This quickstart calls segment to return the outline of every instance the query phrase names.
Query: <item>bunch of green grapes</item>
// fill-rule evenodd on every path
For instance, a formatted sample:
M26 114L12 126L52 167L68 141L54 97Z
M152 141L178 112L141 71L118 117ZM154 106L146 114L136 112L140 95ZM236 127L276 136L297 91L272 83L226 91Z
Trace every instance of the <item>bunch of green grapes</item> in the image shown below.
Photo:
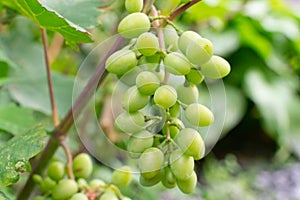
M115 128L119 131L130 135L127 145L127 149L131 158L138 159L140 174L140 183L145 186L151 186L161 182L165 187L170 188L177 186L184 193L191 193L195 188L197 181L197 177L194 171L194 160L200 160L205 154L205 144L196 127L210 126L214 120L214 116L210 109L198 102L199 95L197 85L201 84L204 78L221 79L230 73L230 65L226 60L214 54L212 42L193 31L178 31L174 24L160 17L164 21L158 29L151 29L151 21L156 20L154 16L149 16L141 12L143 5L143 0L125 0L125 6L129 14L121 21L118 27L119 34L130 41L128 45L111 55L106 62L106 68L109 73L114 74L129 87L123 96L121 104L124 111L115 118ZM181 76L185 81L177 87L172 86L168 81L169 76ZM154 112L146 113L149 106ZM184 124L180 119L185 118L188 124ZM157 32L163 29L163 36Z
M119 188L128 186L131 180L131 169L127 166L122 167L118 169L113 172L111 182L107 183L100 179L89 179L92 173L93 169L93 163L91 157L85 153L81 153L74 158L72 166L72 173L74 174L74 178L67 177L67 170L65 164L60 161L51 161L47 168L46 173L44 177L36 174L33 178L35 182L39 185L40 193L39 195L34 197L33 200L79 200L88 200L92 199L103 200L130 200L130 198L123 196L120 191Z

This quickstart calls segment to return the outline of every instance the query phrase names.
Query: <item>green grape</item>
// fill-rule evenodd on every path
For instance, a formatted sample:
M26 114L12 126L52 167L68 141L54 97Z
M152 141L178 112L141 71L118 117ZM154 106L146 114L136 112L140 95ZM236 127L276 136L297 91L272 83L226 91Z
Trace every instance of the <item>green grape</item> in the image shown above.
M175 117L175 118L179 116L181 111L181 108L179 103L177 101L173 106L169 108L169 112L171 117Z
M128 86L130 86L130 87L135 85L136 83L136 81L135 81L138 74L142 72L144 70L140 67L134 67L134 68L127 72L121 76L118 76L118 79L123 83Z
M204 38L199 38L191 42L190 43L187 47L186 50L186 56L190 62L196 65L201 65L209 61L213 54L213 45L208 39Z
M151 147L152 147L154 141L153 136L149 131L144 130L140 132L131 136L129 139L127 146L127 150L129 151L129 155L133 158L138 158L140 155L142 153L147 149Z
M176 185L176 180L169 167L165 167L164 169L164 173L162 177L162 180L161 181L163 185L167 188L174 188Z
M149 32L144 32L146 33L142 33L138 38L136 44L138 50L142 55L147 56L151 56L155 54L159 49L159 44L158 39L154 34Z
M156 90L160 85L160 81L156 74L153 73L148 71L142 71L136 78L136 85L140 93L144 94L145 95L153 95Z
M180 132L178 131L180 131L178 127L173 125L168 126L169 128L169 133L172 139L173 138ZM167 131L166 126L163 126L162 131L162 132L165 136L167 133Z
M37 184L41 184L43 181L42 177L40 175L36 174L34 174L33 177L33 181Z
M202 158L204 156L205 150L205 145L203 140L201 136L195 129L189 128L183 128L176 137L175 140L178 145L185 154L193 157L195 159L193 160L198 160Z
M191 65L187 58L184 55L177 52L173 52L168 54L167 55L164 59L164 65L167 71L175 75L183 75L188 74L192 66Z
M222 78L226 76L230 73L231 67L230 69L230 64L223 58L219 56L212 56L210 60L206 63L202 65L201 66L201 71L204 76L213 79L218 79Z
M100 188L104 188L106 185L104 181L100 179L92 179L89 183L89 187L95 190L99 189Z
M137 65L138 61L134 52L130 50L119 50L111 55L106 61L105 66L107 71L116 75L121 76L132 69L133 68Z
M180 190L181 191L186 194L189 194L193 192L197 184L197 176L195 172L193 171L190 177L186 180L177 180L177 183L178 187Z
M178 41L179 37L176 30L175 30L173 26L169 25L167 25L163 30L164 35L164 39L166 48L167 49L174 52L178 50Z
M126 187L130 182L132 177L131 176L132 171L130 167L126 166L122 166L124 167L119 168L114 171L112 175L112 179L111 183L119 187Z
M149 179L145 178L144 176L140 176L139 179L140 184L143 186L148 187L153 186L160 182L162 178L162 174L161 171L158 173L153 177Z
M178 97L178 100L182 102L183 103L188 105L193 103L198 102L199 93L198 89L195 85L185 86L185 84L180 84L176 89Z
M201 104L196 103L192 103L194 104L191 104L185 109L184 114L189 123L196 126L208 126L214 121L214 117L213 114L208 108Z
M58 161L53 161L55 162L51 162L48 167L47 171L47 175L52 179L56 181L57 181L63 178L65 173L65 168L64 164Z
M150 148L149 148L143 152L139 159L138 165L142 176L147 179L150 179L154 177L159 173L164 163L164 156L161 150L157 148L153 147L152 147Z
M85 194L81 193L77 193L73 195L70 199L71 200L88 200L88 198Z
M86 180L82 178L79 178L77 181L77 182L79 189L83 189L88 188L88 184Z
M190 72L186 75L185 76L186 80L193 84L197 85L201 83L204 79L204 77L200 71L194 68L191 68Z
M148 104L149 100L149 96L148 96L141 94L136 86L133 86L127 90L124 95L122 99L122 107L130 113L135 112L143 108Z
M170 14L173 10L177 8L177 7L180 3L180 0L157 0L156 5L157 3L158 8L161 12L162 15L166 15L166 16Z
M183 54L186 54L186 50L188 46L190 43L190 42L194 41L199 38L202 38L199 34L193 31L186 31L184 32L180 35L180 36L178 40L178 46L180 50Z
M45 177L43 181L40 186L40 190L43 192L47 192L52 190L56 185L56 182L49 177Z
M126 10L130 13L139 12L142 10L143 6L143 0L125 0L125 6Z
M177 100L177 95L176 90L172 87L168 85L165 85L161 86L155 91L154 96L154 100L155 104L157 104L161 106L166 109L169 108L175 104Z
M145 121L144 116L141 112L137 112L133 113L123 112L115 119L115 128L120 131L122 132L129 133L136 133L141 131L145 125L146 124Z
M178 149L178 150L172 152L170 156L170 167L172 172L176 179L183 180L185 180L189 178L192 173L194 169L194 161L193 157L183 154L181 150Z
M91 175L93 168L93 163L91 158L88 154L84 153L81 153L74 158L73 162L72 167L74 174L75 177L80 178L87 178Z
M118 30L119 34L125 38L133 38L137 37L141 34L148 31L149 30L151 25L150 22L150 21L147 15L143 13L135 12L137 13L132 13L125 17L120 23L118 27Z
M100 197L99 200L119 200L119 199L116 195L116 194L110 191L106 191L108 192L104 192Z
M70 179L62 179L64 180L60 180L58 184L53 188L52 195L53 199L61 200L70 198L70 197L76 193L77 193L78 189L77 183L74 180Z

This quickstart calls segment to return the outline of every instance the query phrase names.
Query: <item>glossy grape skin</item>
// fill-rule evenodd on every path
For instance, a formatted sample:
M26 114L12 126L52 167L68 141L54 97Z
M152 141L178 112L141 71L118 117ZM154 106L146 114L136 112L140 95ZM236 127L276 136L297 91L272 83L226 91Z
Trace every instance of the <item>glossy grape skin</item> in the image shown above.
M136 46L138 50L142 55L147 56L151 56L155 54L159 49L159 44L158 39L154 34L149 32L144 32L146 33L142 33L138 38L136 42Z
M177 185L181 192L186 193L184 194L189 194L193 192L196 187L197 183L197 176L195 172L196 171L193 171L190 177L186 180L177 180Z
M145 124L145 121L144 116L141 112L137 112L133 113L123 112L115 119L115 123L114 124L116 129L122 132L129 133L135 133L139 132L144 129L143 128Z
M122 107L130 113L135 112L143 108L148 104L149 100L149 96L141 94L137 88L136 86L133 86L127 90L124 95L122 99Z
M167 25L163 30L164 35L164 39L166 48L167 49L174 52L178 50L178 41L179 37L176 31L171 25Z
M173 151L170 156L170 167L172 172L176 179L183 180L185 180L189 178L192 173L194 169L194 161L193 157L189 156L185 154L180 150L175 150L177 151Z
M49 177L45 177L40 185L40 190L43 192L48 192L52 190L54 187L55 189L56 183L56 182Z
M147 179L150 179L156 176L160 171L164 163L164 156L161 150L157 148L153 147L152 147L150 148L149 148L143 152L139 159L138 165L142 176Z
M70 199L71 200L88 200L88 198L85 194L81 193L77 193L73 195Z
M194 85L185 86L184 84L180 84L176 89L178 97L178 100L185 104L189 105L190 104L198 102L199 93L198 88Z
M160 182L162 178L162 173L161 171L159 172L153 177L149 179L148 179L141 175L139 178L139 181L142 186L148 187L153 186Z
M180 3L180 0L156 0L158 7L158 8L161 12L161 14L166 15L166 16L170 14Z
M208 108L201 104L197 103L192 103L194 104L191 104L185 109L184 114L189 123L196 126L209 126L214 121L214 117L213 114Z
M131 175L132 171L130 167L128 166L124 166L120 168L119 168L114 171L112 175L112 179L111 183L119 187L126 187L130 182L132 178Z
M167 188L174 188L176 185L176 180L169 167L165 167L164 169L164 173L162 177L162 180L161 181L163 185Z
M50 163L47 169L47 175L52 179L56 181L57 181L63 178L65 174L65 168L64 164L58 161L55 161Z
M201 71L204 76L208 78L214 79L218 79L222 78L226 76L230 73L231 68L229 63L223 58L219 56L215 56L214 54L208 62L202 65L201 66Z
M124 18L122 20L119 24L118 29L119 34L125 38L129 38L128 39L137 37L143 33L148 31L149 30L151 25L150 22L150 21L147 15L143 13L136 12L128 15Z
M154 96L154 102L159 105L166 109L169 108L175 104L177 100L177 95L176 90L172 87L168 85L165 85L161 86L155 91Z
M186 52L186 56L190 62L196 65L201 65L209 61L213 54L213 45L208 39L204 38L199 38L191 42L190 43L187 47Z
M181 149L186 155L193 156L194 160L198 160L202 158L203 158L205 151L205 145L203 140L201 136L195 129L189 128L184 128L176 135L175 140L178 145Z
M107 71L116 75L121 76L129 71L137 65L138 61L134 52L130 50L119 50L111 55L106 61L105 66Z
M147 149L151 147L152 147L154 141L152 133L146 130L144 130L140 132L135 134L130 137L127 145L127 149L129 153L129 155L133 158L137 158Z
M72 167L74 175L74 176L78 178L87 178L91 175L93 168L93 163L91 158L88 154L84 153L80 153L79 155L75 156L75 159L74 157Z
M173 106L169 108L169 112L171 117L178 117L180 115L181 109L180 105L177 101Z
M202 38L199 34L193 31L186 31L184 32L180 35L180 36L178 40L178 46L180 50L183 54L186 54L186 50L188 46L190 43L190 42L194 41L199 38Z
M191 68L190 72L186 75L185 76L186 80L190 82L192 84L198 85L199 84L204 80L204 77L202 73L198 70L194 68Z
M125 0L125 7L128 13L140 12L142 10L143 6L143 0Z
M69 198L76 193L77 193L78 188L77 184L74 180L68 179L62 179L64 180L60 180L59 182L54 188L52 192L52 195L53 199L61 200Z
M175 75L183 75L188 74L192 66L191 65L188 59L183 55L177 52L173 52L168 54L167 55L164 59L164 65L167 71Z
M153 95L156 90L160 85L160 81L156 74L153 73L148 71L144 71L140 73L139 73L137 77L136 78L136 85L140 93L144 94L145 95Z
M113 192L109 191L110 192L104 192L99 199L100 200L119 200L117 196Z

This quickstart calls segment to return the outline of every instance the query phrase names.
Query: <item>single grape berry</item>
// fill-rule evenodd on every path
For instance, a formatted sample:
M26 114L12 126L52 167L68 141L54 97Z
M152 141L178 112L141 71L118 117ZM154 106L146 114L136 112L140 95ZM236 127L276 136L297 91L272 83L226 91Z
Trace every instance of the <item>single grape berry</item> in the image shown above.
M105 187L105 185L106 185L104 181L100 179L93 179L89 182L88 186L89 184L89 187L95 190L97 190L97 189Z
M64 164L58 161L55 161L50 163L47 169L47 175L52 179L56 181L57 181L63 178L65 174L65 168Z
M125 0L125 7L128 13L129 11L129 13L140 12L142 10L143 6L143 0Z
M143 108L148 104L149 100L149 96L143 94L139 92L138 88L135 86L133 86L127 90L124 95L122 99L122 107L129 112L135 112Z
M177 180L177 183L178 187L180 190L181 191L186 194L189 194L193 192L197 184L197 176L195 172L193 171L191 175L188 179L184 180Z
M118 30L119 34L125 38L133 38L137 37L141 34L148 31L150 28L150 21L147 15L143 13L135 12L136 13L132 13L127 16L119 23Z
M161 182L162 182L163 185L167 188L174 188L176 185L176 180L169 167L165 167L164 170L164 171Z
M178 0L156 0L158 1L157 5L159 6L158 8L162 14L163 15L168 16L173 10L177 8L177 7L180 3L182 1Z
M167 49L174 52L178 50L178 41L179 37L176 30L175 30L173 26L169 25L167 25L163 30L164 35L164 39L166 47L166 49Z
M201 65L209 61L213 54L213 46L211 42L208 39L204 38L199 38L191 42L190 43L187 48L186 51L186 56L190 62L196 65Z
M77 193L73 195L70 199L71 200L88 200L88 198L85 194L81 193Z
M197 39L202 37L197 33L193 31L186 31L184 32L180 35L180 36L178 40L178 46L180 50L183 54L186 54L186 50L188 46L190 43L191 42L195 41Z
M100 196L99 200L119 200L119 199L116 195L116 194L111 191L107 191L105 192Z
M53 199L60 200L67 199L69 198L76 193L77 193L78 189L77 183L74 180L70 179L62 179L64 180L60 180L58 184L55 186L52 192L52 195Z
M147 179L150 179L156 176L160 171L163 166L164 162L164 156L161 150L157 148L153 147L149 148L143 152L139 159L138 165L142 176Z
M180 84L176 89L178 97L178 100L185 104L189 105L190 104L198 102L199 93L198 88L194 85L185 86L185 84Z
M153 177L149 179L145 178L144 176L140 176L139 179L140 184L143 186L148 187L153 186L160 182L162 178L162 174L161 171L158 173Z
M154 102L159 105L166 109L169 108L175 104L177 100L177 95L176 90L172 87L168 85L165 85L161 86L155 91L154 96Z
M46 192L50 191L56 186L56 182L49 177L45 177L40 185L40 189L42 192Z
M177 101L173 106L169 108L169 112L171 117L175 117L175 118L179 116L181 111L181 108L179 103Z
M127 133L136 133L142 131L144 127L145 123L144 115L140 112L131 113L125 112L123 112L116 118L114 124L116 129L119 131Z
M136 85L138 89L140 92L141 93L145 95L153 95L156 90L160 85L160 81L156 74L155 74L152 72L146 71L142 71L144 72L139 73L137 77L136 78Z
M130 156L134 158L138 158L145 150L151 147L152 147L154 141L152 133L146 130L144 130L140 132L135 134L130 137L127 145L127 149L129 153Z
M144 32L146 33L142 33L138 38L136 42L136 46L138 50L142 55L147 56L151 56L155 54L158 50L159 48L159 44L158 39L154 34L149 32Z
M226 76L230 73L231 67L230 69L230 64L223 58L219 56L212 56L210 60L206 63L202 65L201 66L201 71L204 76L213 79L218 79L222 78Z
M196 126L208 126L214 121L214 117L213 114L208 108L201 104L197 103L192 103L194 104L191 104L185 109L184 114L189 123Z
M93 163L91 158L88 154L84 153L81 153L74 158L73 162L72 167L74 174L75 177L80 178L87 178L91 175L93 168Z
M177 52L173 52L168 54L167 55L164 59L164 65L167 71L175 75L184 75L188 74L192 66L191 65L189 61L184 55Z
M114 171L112 175L112 179L111 183L119 187L126 187L130 182L132 177L131 176L132 172L131 168L127 166L122 166L124 167L119 168Z
M199 70L195 68L191 68L190 72L186 75L185 76L186 79L189 83L197 85L199 84L204 80L204 76L203 75Z
M183 180L187 180L191 175L194 169L194 161L193 157L183 154L183 153L180 149L173 151L170 156L170 167L172 172L176 179Z

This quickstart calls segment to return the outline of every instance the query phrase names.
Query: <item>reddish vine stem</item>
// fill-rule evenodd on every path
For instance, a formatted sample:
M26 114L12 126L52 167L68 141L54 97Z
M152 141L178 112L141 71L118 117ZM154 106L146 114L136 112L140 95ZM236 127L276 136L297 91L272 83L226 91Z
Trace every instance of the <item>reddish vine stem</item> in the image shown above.
M62 142L61 140L60 145L64 150L67 156L67 172L68 178L75 180L73 179L75 179L74 176L72 168L73 160L73 158L69 148L68 147L63 140Z
M176 9L176 10L171 13L168 19L171 21L172 21L182 13L189 8L195 4L201 1L202 0L193 0L189 2Z

